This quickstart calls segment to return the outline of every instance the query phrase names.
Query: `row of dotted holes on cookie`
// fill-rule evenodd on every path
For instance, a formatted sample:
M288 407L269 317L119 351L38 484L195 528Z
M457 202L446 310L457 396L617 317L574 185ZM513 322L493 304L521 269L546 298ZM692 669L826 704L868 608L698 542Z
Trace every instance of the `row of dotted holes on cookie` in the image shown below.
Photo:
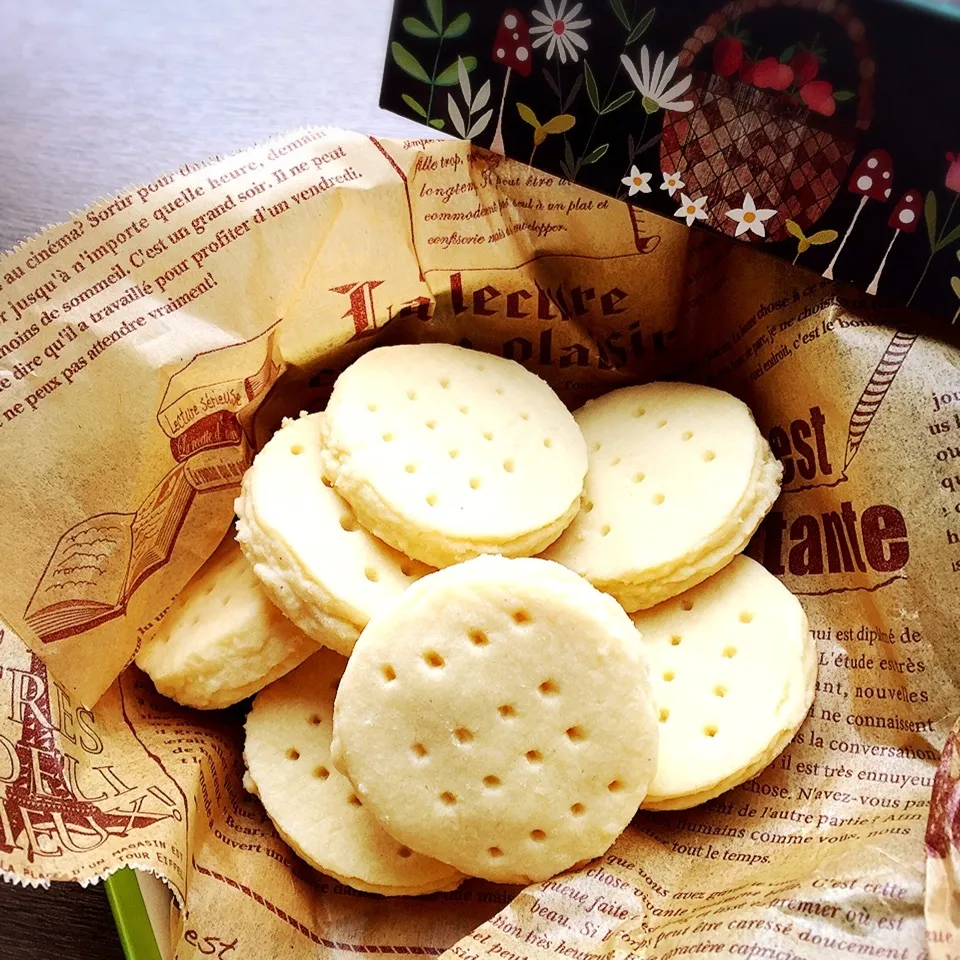
M356 532L361 529L360 525L353 514L349 512L344 512L339 519L341 528L346 532ZM364 570L365 578L371 582L378 582L380 578L380 572L376 567L366 566ZM414 576L415 568L409 561L400 565L400 571L403 576L410 579ZM292 444L290 450L293 455L300 455L303 451L303 446L299 444ZM331 483L324 476L323 481L325 486L332 487Z
M508 473L513 473L516 467L514 459L508 458L502 462L502 469ZM482 477L471 477L468 482L471 489L476 490L482 486ZM430 493L425 498L428 505L435 506L439 499L437 493ZM455 447L448 450L448 455L452 460L460 457L460 449ZM435 419L427 419L424 425L431 430L435 430L439 421ZM382 440L387 443L392 442L395 438L394 434L388 431L382 434ZM417 463L407 463L404 468L406 472L412 474L417 471ZM495 438L494 431L486 430L483 434L484 440L492 442ZM543 440L543 446L549 449L553 447L553 439L546 436ZM407 396L409 400L414 401L419 397L415 390L407 390ZM367 405L368 412L376 412L380 409L377 404L372 402ZM460 413L464 415L470 414L468 405L463 405L458 408ZM439 381L444 390L449 388L450 383L449 379L445 378ZM530 413L523 412L519 415L521 420L530 421ZM497 388L496 393L501 396L504 392L503 388Z
M459 799L450 791L445 791L438 796L443 807L454 807ZM488 775L482 779L486 788L495 789L501 786L502 781L496 775ZM531 840L538 843L547 840L547 833L541 829L533 829L529 835ZM582 816L586 811L586 806L578 801L569 808L572 816ZM313 774L317 779L326 780L330 774L328 768L322 765L314 769ZM345 797L348 804L357 809L362 808L362 801L352 792ZM289 748L286 753L287 760L297 762L302 756L296 748ZM427 757L427 749L420 744L415 744L413 749L416 756ZM409 847L402 846L396 851L401 858L408 858L413 854ZM542 758L538 751L529 751L526 756L530 762L539 762ZM614 780L608 786L608 790L616 792L623 788L620 780ZM488 855L495 858L502 856L502 850L497 847L488 848Z
M318 779L324 781L330 777L330 770L324 765L319 765L313 769L313 776ZM348 805L357 809L362 808L362 801L355 793L351 792L345 798ZM301 753L297 748L291 747L286 752L286 759L295 762L301 760ZM401 846L396 851L399 857L406 859L412 856L413 851L409 847ZM322 718L318 715L314 714L309 717L308 723L313 726L321 726Z
M712 462L716 457L716 453L711 448L702 452L701 457L705 462ZM653 493L651 501L654 505L660 505L664 503L666 498L662 492ZM645 480L645 473L638 471L632 476L633 483L640 484ZM689 441L695 436L691 430L685 430L681 435L682 441ZM597 441L592 444L592 453L599 453L603 447L601 442ZM585 513L591 512L594 507L593 502L588 500L584 504L583 509ZM600 533L602 537L608 535L611 529L610 525L606 524L601 527ZM646 410L641 407L634 411L634 418L640 418L646 414ZM618 455L610 461L610 466L615 467L621 465L621 459ZM663 419L657 424L658 428L665 428L668 424L668 420Z
M340 516L339 522L342 529L346 532L355 532L363 530L356 518L351 512L347 511ZM411 579L415 576L416 568L412 561L407 559L400 564L400 572L406 579ZM376 567L367 565L364 569L364 574L367 580L374 583L378 582L381 577L381 573Z
M445 661L436 651L428 650L421 655L424 662L430 669L444 669ZM537 686L541 697L552 697L560 694L559 684L554 679L547 679ZM474 732L464 727L453 730L453 738L459 746L466 746L474 740ZM587 740L587 732L582 726L571 726L565 730L565 735L572 744ZM476 646L485 646L490 642L486 632L479 629L473 629L467 632L469 640ZM516 708L513 704L503 704L498 707L498 714L502 720L509 721L518 715ZM424 762L430 753L424 744L417 742L411 746L411 751L418 762ZM541 751L532 748L524 754L525 761L534 766L539 765L544 760ZM502 779L492 773L482 778L483 786L490 790L497 790L502 784ZM380 668L385 684L395 683L397 676L392 664L385 664ZM459 799L450 791L444 791L439 796L440 803L445 807L454 807ZM569 808L572 816L581 816L586 812L586 805L577 801ZM531 841L542 842L548 837L545 831L537 829L530 832ZM530 617L526 611L521 610L512 615L517 623L529 623ZM615 779L606 786L610 792L618 792L624 786L620 780ZM498 857L503 854L499 848L493 847L487 850L491 857Z
M443 791L438 797L441 807L447 809L455 807L458 802L457 796L450 791ZM502 785L502 781L498 776L490 774L484 777L482 782L488 790L495 791ZM528 835L531 841L535 843L541 843L547 840L548 834L544 829L535 828ZM574 802L569 809L571 815L575 817L583 816L587 809L585 804L581 802ZM540 763L543 759L538 751L529 751L525 756L530 763ZM606 788L613 794L624 788L621 780L612 780ZM422 758L428 755L425 747L417 742L412 748L416 756ZM495 859L504 855L500 847L489 847L487 852L490 857Z
M359 525L354 517L345 513L340 520L341 526L344 530L350 532L359 529ZM509 458L504 460L502 465L505 472L512 473L515 469L515 461ZM482 485L482 477L471 477L468 482L471 489L478 490ZM439 501L438 494L431 492L424 497L429 506L435 506ZM365 574L369 580L376 582L379 578L375 568L366 567ZM293 455L300 455L303 451L303 446L299 444L292 444L290 450ZM405 472L412 474L417 471L417 465L411 462L405 465ZM450 458L454 459L459 456L459 450L455 448L449 451ZM392 441L393 433L385 433L382 438L386 441ZM428 421L427 424L431 429L435 427L437 421ZM552 441L548 438L543 442L546 447L552 446ZM494 435L488 432L484 435L488 440L492 440ZM324 476L323 481L326 486L333 486ZM410 573L401 568L402 575L410 577ZM463 407L461 411L466 412L467 408ZM529 415L520 415L525 418Z
M754 613L747 610L740 611L738 619L742 624L750 624L754 618ZM726 645L722 651L722 657L731 659L737 655L737 648L733 645ZM718 698L724 698L728 691L726 685L718 684L713 687L713 694ZM703 734L708 737L715 737L719 729L716 724L709 724L704 727ZM680 602L681 609L686 612L692 611L694 607L693 601L688 598L683 598ZM663 682L672 682L676 676L676 671L667 669L662 675ZM659 712L659 721L664 724L669 718L669 708L661 708ZM683 638L681 634L673 634L670 639L670 646L680 646Z

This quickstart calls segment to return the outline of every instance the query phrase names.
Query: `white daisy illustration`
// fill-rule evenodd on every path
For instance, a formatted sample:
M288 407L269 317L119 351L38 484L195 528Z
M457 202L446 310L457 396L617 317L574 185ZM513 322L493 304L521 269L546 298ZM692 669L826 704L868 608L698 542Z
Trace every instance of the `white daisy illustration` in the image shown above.
M735 221L737 226L734 236L738 237L749 231L760 237L765 237L765 231L764 222L775 215L776 210L767 208L758 210L750 193L744 195L743 207L738 209L732 209L726 212L726 216Z
M628 187L628 196L633 196L638 192L649 193L653 191L649 184L652 174L648 172L640 173L636 165L631 166L629 176L622 178L621 183Z
M588 18L579 20L575 19L584 6L580 1L576 3L566 12L567 0L559 0L557 7L552 0L544 0L545 12L533 10L532 15L539 23L530 27L530 34L538 37L532 43L533 49L547 44L546 57L551 60L557 54L561 63L566 63L567 57L573 62L577 62L579 58L577 48L585 52L588 48L587 43L577 31L589 26L592 21Z
M689 74L670 86L678 67L678 57L674 57L664 69L665 54L662 52L658 55L651 73L649 49L643 44L640 53L640 73L627 55L621 55L621 61L642 96L642 104L647 114L654 114L660 109L681 112L689 112L693 106L693 101L678 99L689 89L693 78Z
M707 219L707 214L705 209L706 201L706 196L700 197L694 201L684 193L681 193L681 205L674 214L674 217L685 218L687 226L692 226L695 220L703 220Z
M663 171L663 181L659 189L668 191L669 196L673 197L677 190L683 188L685 184L676 173L670 173Z

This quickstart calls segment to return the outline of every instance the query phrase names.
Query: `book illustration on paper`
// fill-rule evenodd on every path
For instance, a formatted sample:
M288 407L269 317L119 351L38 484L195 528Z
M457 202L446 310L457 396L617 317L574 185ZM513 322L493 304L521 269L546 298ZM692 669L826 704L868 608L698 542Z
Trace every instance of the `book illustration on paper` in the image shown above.
M275 325L256 338L197 355L171 377L157 413L157 422L169 439L172 466L135 511L98 513L72 526L59 539L25 611L24 619L44 643L59 641L87 631L124 614L130 599L141 584L169 561L197 494L237 487L252 458L253 444L238 414L251 417L283 368L275 350ZM228 380L221 380L223 368L250 371L247 375Z

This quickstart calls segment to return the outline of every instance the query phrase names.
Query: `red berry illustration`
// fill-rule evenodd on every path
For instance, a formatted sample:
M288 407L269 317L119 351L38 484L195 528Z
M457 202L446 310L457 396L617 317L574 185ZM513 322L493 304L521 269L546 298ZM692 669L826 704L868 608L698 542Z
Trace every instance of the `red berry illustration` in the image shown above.
M830 81L816 80L803 85L799 91L801 99L811 110L826 116L832 116L836 109L836 102L833 96L833 88Z
M778 91L782 91L788 88L794 82L794 73L792 68L787 64L779 63L773 79L770 84L771 89Z
M819 62L818 58L808 51L801 51L796 53L790 61L790 65L793 71L796 83L801 86L810 82L816 77L819 69Z
M780 64L776 58L771 56L765 58L757 63L754 73L753 82L756 86L762 89L773 88L778 78Z
M738 76L741 81L745 83L754 83L755 72L757 64L753 61L745 58L738 71Z
M735 74L741 68L744 58L742 42L738 38L724 36L717 41L713 53L713 69L716 74L723 77L729 77Z

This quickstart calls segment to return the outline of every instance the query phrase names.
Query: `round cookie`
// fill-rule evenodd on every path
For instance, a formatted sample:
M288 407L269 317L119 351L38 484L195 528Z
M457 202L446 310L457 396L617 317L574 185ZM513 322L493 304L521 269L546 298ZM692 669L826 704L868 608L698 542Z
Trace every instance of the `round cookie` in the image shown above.
M313 867L356 889L388 895L415 895L454 889L465 877L450 866L418 854L389 837L357 797L349 781L335 770L330 758L334 698L346 661L331 650L322 650L257 696L246 721L244 755L247 771L245 787L258 796L278 832L293 850Z
M181 592L152 637L142 645L135 663L151 677L159 692L181 704L201 709L223 708L244 699L292 669L317 649L317 645L283 615L267 596L232 536L227 536Z
M660 719L660 751L657 772L642 807L653 810L685 809L706 801L758 774L785 748L801 725L813 701L817 669L816 650L803 609L797 599L761 565L743 555L694 589L655 608L633 615L650 667L654 695Z
M782 470L745 404L726 392L694 384L658 382L617 390L584 405L575 415L588 444L589 466L582 510L560 538L543 555L571 568L617 598L628 611L649 608L700 583L742 551L777 497Z
M320 455L322 414L302 415L296 420L288 419L257 455L243 478L240 496L236 499L237 539L270 597L304 632L326 646L348 656L366 621L430 569L388 547L361 527L348 504L323 481Z
M576 422L549 386L516 362L444 343L382 347L368 352L338 377L324 420L324 471L338 492L350 503L364 526L402 552L435 566L444 566L486 553L519 556L534 555L556 539L577 513L587 464L585 446Z
M410 587L388 614L372 619L357 643L342 680L335 705L333 759L386 830L399 841L472 875L495 881L524 883L542 880L605 852L635 815L657 765L657 724L638 635L620 606L569 570L544 560L483 557L432 574Z

